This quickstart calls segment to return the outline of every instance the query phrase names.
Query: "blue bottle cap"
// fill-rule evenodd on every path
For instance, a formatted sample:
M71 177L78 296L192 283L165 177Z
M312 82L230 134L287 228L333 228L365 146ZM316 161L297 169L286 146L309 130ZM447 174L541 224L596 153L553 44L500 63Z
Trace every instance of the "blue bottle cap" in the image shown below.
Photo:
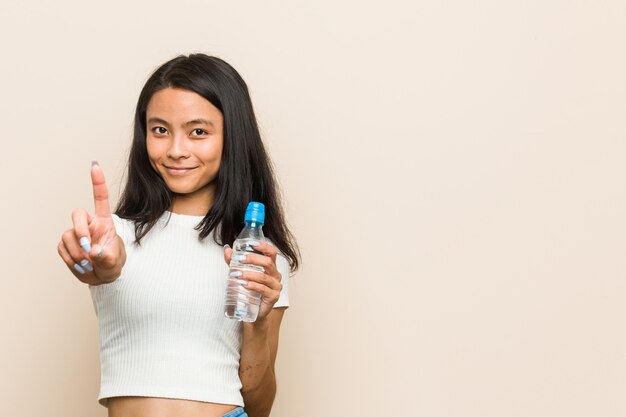
M250 222L254 222L264 224L265 216L265 208L264 204L257 202L249 202L246 211L244 220L246 223Z

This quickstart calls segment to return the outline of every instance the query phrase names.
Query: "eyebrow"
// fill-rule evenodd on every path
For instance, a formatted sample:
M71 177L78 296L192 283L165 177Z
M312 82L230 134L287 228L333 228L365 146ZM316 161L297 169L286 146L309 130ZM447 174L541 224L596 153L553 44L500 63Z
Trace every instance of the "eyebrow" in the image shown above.
M214 124L210 121L206 119L201 118L198 118L191 120L184 123L182 125L183 128L191 125L204 124L214 127ZM148 124L153 123L159 123L170 126L169 125L169 123L165 120L158 117L150 117L147 122Z

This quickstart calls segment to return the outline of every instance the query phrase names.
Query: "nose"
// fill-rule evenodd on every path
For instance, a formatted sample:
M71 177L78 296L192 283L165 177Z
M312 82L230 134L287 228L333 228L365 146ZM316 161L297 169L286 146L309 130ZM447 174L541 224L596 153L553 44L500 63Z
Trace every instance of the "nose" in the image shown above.
M173 159L188 158L190 154L188 149L187 138L183 135L174 135L171 140L170 145L167 151L167 157Z

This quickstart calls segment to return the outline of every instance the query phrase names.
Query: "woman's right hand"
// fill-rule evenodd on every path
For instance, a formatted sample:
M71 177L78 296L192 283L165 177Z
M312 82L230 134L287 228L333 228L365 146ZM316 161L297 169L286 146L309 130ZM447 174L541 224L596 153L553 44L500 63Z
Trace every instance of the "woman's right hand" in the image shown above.
M58 253L73 274L81 281L93 285L98 285L112 282L119 277L126 258L125 247L121 238L117 235L109 206L108 191L103 172L101 168L97 163L93 163L91 169L91 176L93 188L95 216L93 216L84 209L74 209L72 213L73 228L64 232L58 245Z

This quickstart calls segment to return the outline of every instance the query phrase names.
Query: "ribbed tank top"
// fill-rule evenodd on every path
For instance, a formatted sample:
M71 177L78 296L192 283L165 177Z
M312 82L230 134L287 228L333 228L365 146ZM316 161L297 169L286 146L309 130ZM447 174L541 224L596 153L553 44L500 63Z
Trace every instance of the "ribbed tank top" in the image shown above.
M124 242L127 258L120 277L112 283L89 287L98 319L101 373L99 403L106 407L108 397L126 396L164 397L244 406L240 391L241 383L238 373L241 343L241 323L224 317L223 306L227 282L228 266L223 259L223 248L213 241L212 235L200 242L195 227L204 217L175 214L166 211L137 247L134 243L134 224L113 214L116 230ZM288 307L288 263L280 254L277 258L277 266L283 277L283 291L275 307Z

